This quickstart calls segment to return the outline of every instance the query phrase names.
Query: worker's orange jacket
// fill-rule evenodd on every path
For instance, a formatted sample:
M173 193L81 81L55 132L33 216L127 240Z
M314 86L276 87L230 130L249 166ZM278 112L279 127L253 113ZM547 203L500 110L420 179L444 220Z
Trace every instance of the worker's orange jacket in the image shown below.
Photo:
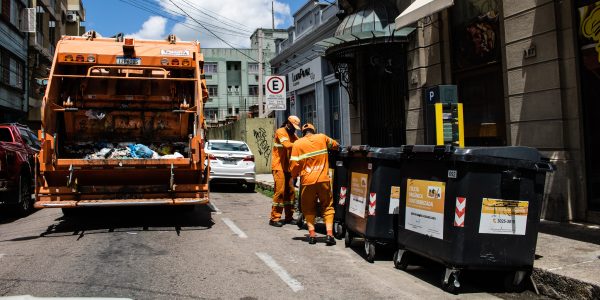
M296 134L290 135L284 126L276 130L274 139L272 155L272 166L271 164L272 171L276 171L276 170L289 172L289 162L293 144L298 138Z
M333 149L338 149L339 145L335 140L323 134L313 134L304 137L295 142L293 146L290 162L290 171L293 177L301 176L301 184L305 186L322 182L330 182L329 173L328 150Z

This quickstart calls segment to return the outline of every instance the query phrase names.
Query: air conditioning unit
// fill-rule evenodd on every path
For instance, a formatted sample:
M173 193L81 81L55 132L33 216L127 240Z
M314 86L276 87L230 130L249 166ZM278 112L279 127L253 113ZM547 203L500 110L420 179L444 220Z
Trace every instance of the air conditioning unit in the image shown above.
M78 21L78 17L77 13L73 11L69 11L66 16L66 21L72 23L76 22Z

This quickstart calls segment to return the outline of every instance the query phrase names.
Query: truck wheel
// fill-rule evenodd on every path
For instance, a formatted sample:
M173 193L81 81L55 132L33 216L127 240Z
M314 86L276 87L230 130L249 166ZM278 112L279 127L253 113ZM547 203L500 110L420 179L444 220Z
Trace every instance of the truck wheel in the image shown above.
M341 222L337 221L335 221L334 224L334 235L336 239L341 240L345 235L345 229Z
M369 263L373 263L375 258L376 253L376 249L375 245L372 241L365 239L364 244L366 259Z
M28 178L21 176L19 178L19 183L18 188L16 192L16 203L15 210L17 215L21 217L25 216L30 213L33 207L33 202L31 198L31 190Z
M64 217L68 218L72 218L77 217L80 212L79 209L75 208L63 208L61 209Z

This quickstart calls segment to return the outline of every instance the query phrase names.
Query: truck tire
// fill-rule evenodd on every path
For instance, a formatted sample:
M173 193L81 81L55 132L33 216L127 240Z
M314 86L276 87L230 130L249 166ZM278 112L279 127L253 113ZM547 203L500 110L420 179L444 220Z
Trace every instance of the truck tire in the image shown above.
M14 209L15 213L20 217L23 217L29 214L32 210L33 206L33 202L31 198L31 191L30 180L25 176L19 176L19 182L18 187L15 195L16 199Z

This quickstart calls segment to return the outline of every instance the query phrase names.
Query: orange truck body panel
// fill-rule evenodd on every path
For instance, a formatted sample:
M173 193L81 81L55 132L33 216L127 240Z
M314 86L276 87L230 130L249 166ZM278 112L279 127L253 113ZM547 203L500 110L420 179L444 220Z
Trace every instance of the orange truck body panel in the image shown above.
M205 126L203 108L208 96L203 71L204 60L198 42L178 42L106 38L90 38L65 36L58 42L42 106L42 128L38 134L43 146L36 163L35 208L65 208L89 206L196 205L208 203L208 174L203 147ZM179 158L117 158L89 159L74 148L100 144L108 145L134 144L155 145L180 145Z

